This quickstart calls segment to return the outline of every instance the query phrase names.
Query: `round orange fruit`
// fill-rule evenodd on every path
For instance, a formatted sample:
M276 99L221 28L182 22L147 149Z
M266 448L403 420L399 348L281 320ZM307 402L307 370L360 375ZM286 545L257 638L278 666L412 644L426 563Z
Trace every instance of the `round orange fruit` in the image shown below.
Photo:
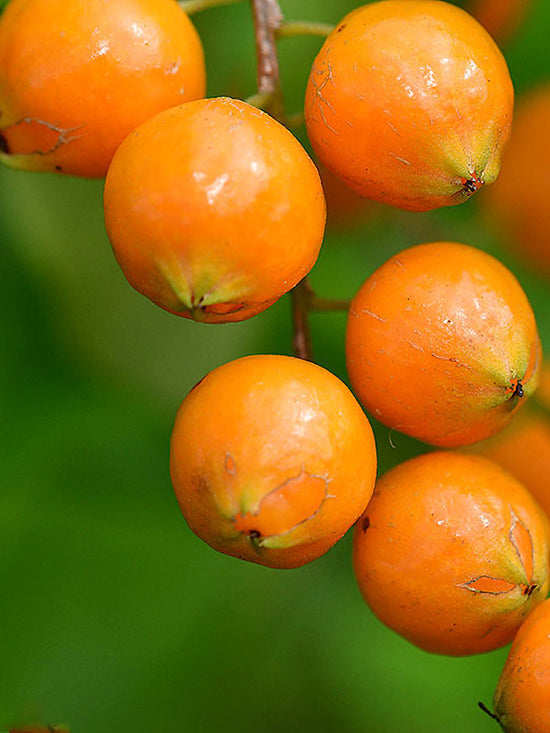
M353 557L355 574L364 599L381 621L413 643L430 652L459 656L489 651L509 643L529 611L545 599L549 587L548 566L549 541L546 520L539 506L524 487L497 465L483 458L447 452L438 452L419 456L392 469L378 480L373 496L355 529Z
M513 87L505 61L497 46L482 26L463 10L444 2L432 1L383 0L357 8L344 18L329 36L314 62L306 91L305 114L309 139L321 162L348 185L363 196L405 209L420 211L461 203L485 183L491 183L498 174L502 149L509 135L513 109Z
M362 404L385 425L430 444L451 447L472 443L496 433L507 425L518 408L536 388L541 354L540 342L533 312L524 291L512 273L496 259L480 250L460 243L436 242L411 247L390 258L366 280L351 303L346 334L346 361L352 387Z
M289 568L300 566L317 558L329 550L353 524L364 509L373 491L376 469L376 452L370 424L357 402L344 384L330 372L310 362L286 356L263 355L242 358L219 367L210 373L187 395L178 412L171 440L171 472L174 489L183 514L192 531L218 551L270 567Z
M531 613L525 621L514 640L496 689L494 697L495 714L503 730L507 733L541 733L550 730L550 600L546 600Z
M205 70L202 46L196 30L186 14L174 0L35 0L10 0L0 20L0 160L12 167L28 170L51 171L87 177L104 177L115 150L132 129L157 112L183 102L203 97L205 92Z
M322 242L326 215L324 198L318 171L298 140L272 117L240 100L216 98L190 102L158 114L131 133L116 152L106 179L104 196L106 228L117 259L130 285L159 306L175 314L206 322L242 321L266 309L301 280L315 263Z

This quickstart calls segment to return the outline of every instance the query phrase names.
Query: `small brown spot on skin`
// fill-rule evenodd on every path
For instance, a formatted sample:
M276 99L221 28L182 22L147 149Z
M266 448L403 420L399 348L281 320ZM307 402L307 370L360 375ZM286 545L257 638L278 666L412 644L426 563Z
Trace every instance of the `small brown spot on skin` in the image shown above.
M370 526L370 520L368 516L367 516L363 519L362 524L362 528L363 532L366 532Z

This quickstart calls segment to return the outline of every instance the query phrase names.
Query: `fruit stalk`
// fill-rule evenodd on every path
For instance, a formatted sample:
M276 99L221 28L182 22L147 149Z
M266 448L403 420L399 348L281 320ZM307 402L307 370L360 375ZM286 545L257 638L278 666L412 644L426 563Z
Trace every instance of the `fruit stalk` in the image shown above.
M234 4L242 0L179 0L178 5L189 15L211 8L224 5Z
M282 23L276 32L277 38L300 36L314 36L327 37L334 29L334 25L330 23L302 21L288 21Z
M251 0L254 24L255 40L257 59L257 78L258 96L265 99L266 95L268 101L262 105L266 111L284 124L286 117L280 85L279 67L276 38L283 21L283 15L278 0ZM309 286L305 278L292 291L292 305L294 334L293 341L293 348L295 356L311 361L311 342L307 308L309 297Z

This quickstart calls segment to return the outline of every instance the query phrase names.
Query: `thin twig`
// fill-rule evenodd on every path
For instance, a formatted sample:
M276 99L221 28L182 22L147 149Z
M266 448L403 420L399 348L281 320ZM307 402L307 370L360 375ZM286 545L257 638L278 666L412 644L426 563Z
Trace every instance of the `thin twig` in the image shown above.
M308 316L311 293L311 289L306 277L291 290L292 311L294 332L293 341L293 349L295 356L305 360L312 361L312 351L310 329Z
M301 112L291 114L286 116L286 126L291 130L295 129L304 125L305 121L305 116L303 111Z
M322 312L337 311L348 311L350 306L350 300L346 299L337 299L323 298L316 296L312 291L311 293L308 306L309 310Z
M283 124L287 124L285 109L281 91L277 47L277 36L283 24L283 17L278 0L251 0L255 34L257 61L257 93L251 99ZM293 342L294 352L297 357L307 360L312 360L311 342L308 315L312 302L313 294L306 277L291 290L294 338Z
M178 0L178 3L183 10L189 15L211 8L224 5L234 4L243 0Z
M490 717L499 723L499 719L497 715L496 715L487 708L484 703L480 701L479 703L478 701L478 707L485 713Z
M272 94L265 92L256 92L256 93L246 98L244 101L248 104L265 111L272 101Z
M278 0L251 0L254 25L257 62L257 90L259 95L265 96L266 101L260 107L283 124L286 124L285 110L280 83L278 56L276 42L276 33L283 20L283 16L279 5Z
M326 37L334 30L335 26L327 23L302 21L286 21L281 24L276 33L278 39L279 38L301 36L317 36Z
M275 35L282 22L283 17L277 0L251 0L255 32L257 63L257 85L259 93L266 93L273 94L279 89L279 66Z

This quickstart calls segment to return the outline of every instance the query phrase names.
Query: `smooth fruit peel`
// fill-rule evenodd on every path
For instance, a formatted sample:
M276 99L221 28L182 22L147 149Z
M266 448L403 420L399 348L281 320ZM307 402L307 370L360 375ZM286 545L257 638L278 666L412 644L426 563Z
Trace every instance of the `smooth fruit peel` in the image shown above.
M548 565L549 542L546 519L541 509L524 487L498 466L485 459L446 452L428 454L412 459L389 471L377 481L374 494L356 528L354 538L354 568L361 592L369 606L384 623L426 651L459 656L489 651L508 644L531 609L544 600L549 588Z
M206 83L203 49L198 34L184 11L172 0L70 0L10 0L0 18L0 134L2 141L0 159L9 166L26 170L49 171L88 177L104 177L115 151L125 137L138 125L161 110L204 96Z
M364 509L372 493L376 470L376 452L371 428L361 408L343 383L329 372L314 364L290 357L276 356L244 357L218 368L205 377L189 394L180 407L172 436L171 471L175 492L186 520L193 531L214 548L222 552L273 567L297 567L325 553L349 528Z
M524 292L512 273L493 257L477 249L459 243L437 242L412 247L392 257L367 279L351 303L346 334L346 359L352 387L365 407L385 425L431 444L452 447L474 442L497 432L509 423L513 415L536 388L541 358L540 342L532 309Z
M170 109L145 122L124 141L114 158L105 183L105 222L116 258L131 285L162 308L175 314L207 322L240 321L263 311L306 276L318 257L323 236L326 214L324 197L318 172L302 146L289 131L265 113L241 101L225 98L196 101Z
M320 161L351 188L366 197L402 208L420 211L463 202L483 184L492 182L497 177L503 147L508 139L513 111L513 87L504 58L487 32L468 14L448 3L427 1L386 0L357 8L344 18L327 39L313 65L306 93L305 112L309 138Z

